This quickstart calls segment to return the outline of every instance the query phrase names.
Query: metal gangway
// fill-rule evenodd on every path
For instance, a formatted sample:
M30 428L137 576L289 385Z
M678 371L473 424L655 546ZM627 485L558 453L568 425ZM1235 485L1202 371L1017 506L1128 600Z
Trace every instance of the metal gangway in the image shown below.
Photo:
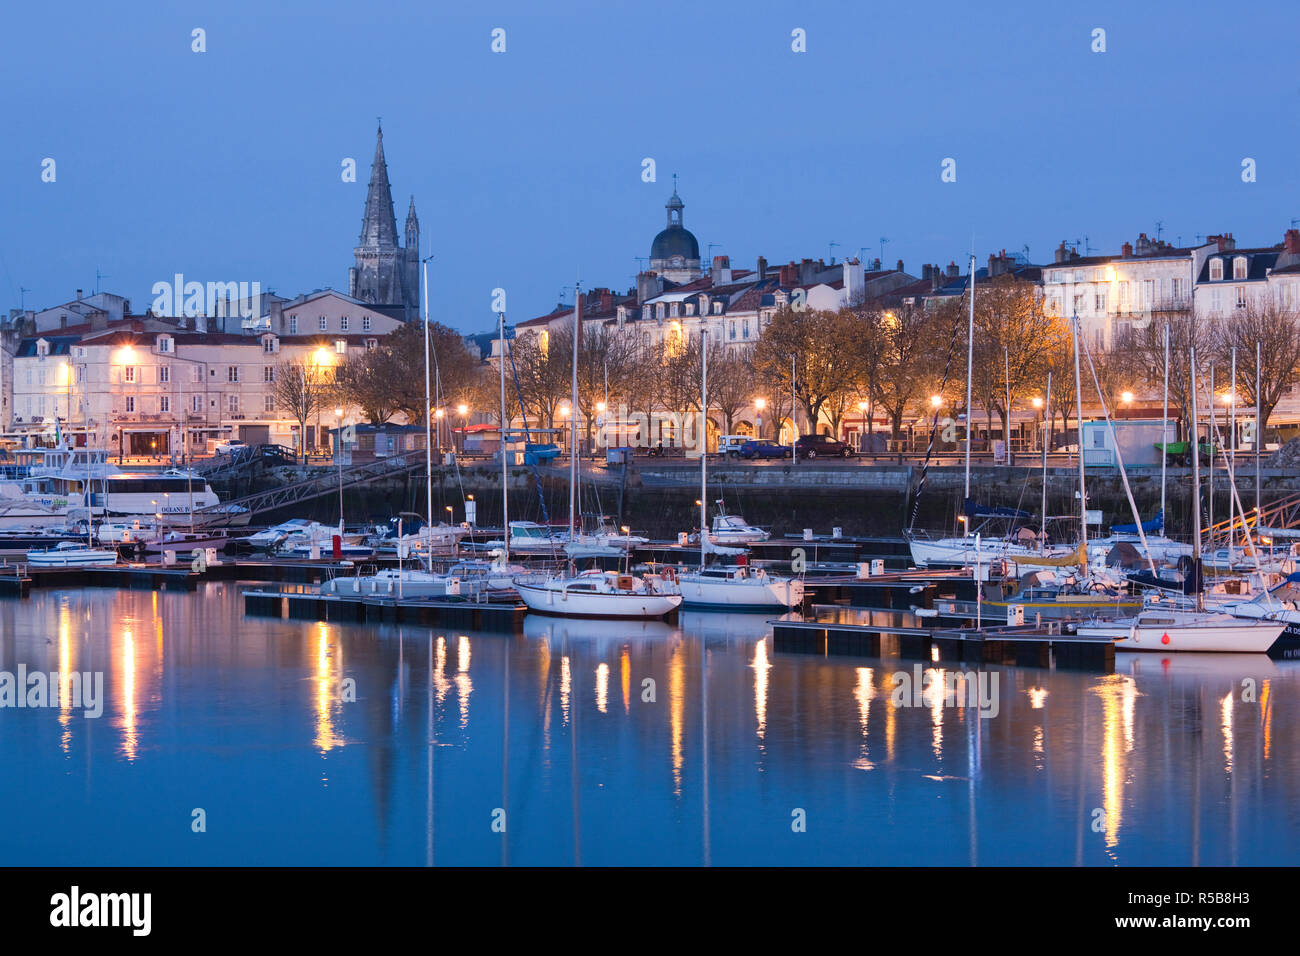
M1214 547L1215 542L1227 542L1230 533L1236 537L1240 537L1241 532L1249 528L1253 535L1257 529L1259 534L1268 537L1300 538L1300 492L1278 500L1261 507L1257 515L1253 507L1244 514L1236 514L1232 518L1217 522L1205 532L1208 547Z
M366 483L373 480L422 471L425 465L423 452L414 456L392 456L340 469L321 469L320 473L307 479L227 501L194 511L195 517L200 520L206 516L217 518L225 512L238 508L245 509L254 516L261 512L272 511L315 498L338 493L340 489Z

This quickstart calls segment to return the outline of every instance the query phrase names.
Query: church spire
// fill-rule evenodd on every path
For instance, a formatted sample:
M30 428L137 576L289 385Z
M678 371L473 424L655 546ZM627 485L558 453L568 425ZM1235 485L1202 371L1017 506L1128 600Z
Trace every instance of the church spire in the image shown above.
M392 249L398 246L398 236L382 138L382 125L377 130L377 142L371 172L359 245Z

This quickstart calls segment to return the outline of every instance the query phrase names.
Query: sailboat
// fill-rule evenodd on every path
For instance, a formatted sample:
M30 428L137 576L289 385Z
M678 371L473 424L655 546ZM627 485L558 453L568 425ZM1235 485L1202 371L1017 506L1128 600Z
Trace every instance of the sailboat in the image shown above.
M530 611L568 617L657 618L674 611L683 601L676 583L668 576L657 574L634 575L626 572L592 570L573 575L571 560L569 574L523 574L514 578L514 586ZM568 541L573 541L577 506L577 468L578 350L581 333L581 287L575 290L571 399L570 435L569 516Z
M701 475L700 524L699 538L701 561L699 570L679 573L678 580L684 607L725 610L786 611L801 604L804 596L804 582L801 578L770 575L762 568L751 568L743 564L708 567L708 554L739 554L744 550L721 546L709 535L706 522L707 476L707 331L701 331L702 392L701 397L700 457Z
M1018 573L1016 559L1022 557L1069 557L1074 549L1048 549L1044 541L1030 532L1015 536L1010 531L990 537L987 528L993 523L1007 523L1012 530L1017 522L1024 522L1032 516L1017 509L979 505L971 498L972 386L975 322L975 258L972 253L969 270L968 356L966 374L966 422L963 513L959 519L963 524L962 535L934 538L924 531L908 526L904 531L914 565L920 568L942 566L966 568L1001 560L1009 574Z
M1111 526L1111 535L1092 541L1089 546L1090 558L1103 561L1114 546L1121 544L1132 545L1143 558L1149 558L1151 562L1163 564L1176 563L1183 557L1192 555L1193 551L1191 544L1170 539L1165 533L1167 455L1163 449L1168 444L1169 356L1169 327L1166 323L1163 332L1164 371L1161 444L1161 491L1160 508L1155 518L1145 522Z
M1168 652L1267 652L1286 628L1286 622L1240 617L1226 611L1206 611L1202 586L1200 490L1199 456L1193 456L1193 504L1196 550L1189 588L1195 591L1196 598L1194 607L1181 606L1163 597L1153 598L1136 616L1107 623L1084 623L1076 629L1080 636L1113 638L1117 650ZM1195 351L1193 347L1190 364L1191 386L1191 417L1193 434L1198 420Z

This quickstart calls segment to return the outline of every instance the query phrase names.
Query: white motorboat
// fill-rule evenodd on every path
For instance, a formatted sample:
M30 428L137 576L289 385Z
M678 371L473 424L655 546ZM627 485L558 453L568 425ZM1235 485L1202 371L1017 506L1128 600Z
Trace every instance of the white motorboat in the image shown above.
M802 604L804 593L804 582L800 578L769 575L765 569L738 565L720 566L678 573L677 580L682 596L682 606L696 609L711 608L723 611L769 611L784 612Z
M1016 558L1066 558L1074 552L1074 547L1060 546L1044 549L1035 544L1024 544L1002 538L981 538L977 548L977 535L931 539L922 534L912 533L907 536L913 563L917 568L940 567L972 568L978 560L983 565L999 561L1007 563L1007 574L1019 573ZM1032 561L1027 561L1027 569L1032 566Z
M65 541L51 548L45 549L31 549L26 552L26 561L31 567L40 568L99 566L116 564L118 557L116 550L97 549L80 542Z
M300 540L290 538L278 546L276 553L283 556L301 559L313 558L316 554L326 559L334 555L333 536L324 538L318 537L304 538ZM340 540L338 548L339 557L347 559L363 559L374 556L374 549L364 544Z
M730 546L751 544L767 541L771 536L769 531L750 525L740 515L718 514L713 517L708 540L715 545ZM698 532L690 537L692 541L698 541Z
M400 518L393 518L376 528L376 532L366 542L379 551L395 551L401 554L411 554L421 551L447 551L455 547L458 542L468 534L468 528L443 522L431 525L416 517L415 521L405 522Z
M326 525L306 519L292 519L243 538L243 542L256 550L278 549L283 552L310 550L313 544L318 545L323 552L331 550L333 538L340 535L344 546L354 546L352 550L357 554L373 554L373 549L361 547L367 534L359 532L345 532L341 534L338 525Z
M469 560L453 563L444 573L412 568L380 569L371 574L335 577L322 584L320 593L346 595L376 595L438 598L508 592L513 589L513 578L527 571L522 565L505 563L499 560Z
M676 609L683 601L677 585L654 573L639 576L611 571L590 570L573 576L521 575L512 581L522 600L531 611L569 617L614 618L660 618Z
M523 554L548 555L561 551L569 539L567 531L530 521L509 521L508 525L509 529L509 547L511 551ZM504 538L487 541L484 547L493 548L502 548L505 544Z

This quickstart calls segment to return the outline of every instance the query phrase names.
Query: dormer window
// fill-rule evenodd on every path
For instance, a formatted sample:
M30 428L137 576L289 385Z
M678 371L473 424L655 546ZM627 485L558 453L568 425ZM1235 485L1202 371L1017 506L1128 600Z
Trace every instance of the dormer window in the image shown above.
M268 354L272 354L278 351L278 338L274 336L264 336L262 341L264 353Z
M44 358L48 356L49 352L49 344L47 340L42 339L37 341L36 349L38 357Z
M158 353L171 353L173 339L169 336L160 336L157 341Z
M1222 259L1215 258L1210 260L1209 275L1211 281L1222 281L1224 272Z
M722 302L716 301L712 303L713 307L712 311L714 315L720 315L722 312Z
M1234 257L1233 264L1233 280L1243 280L1247 278L1247 259L1243 256Z
M346 354L347 345L346 340L341 338L335 340L334 345L335 352L338 354Z

